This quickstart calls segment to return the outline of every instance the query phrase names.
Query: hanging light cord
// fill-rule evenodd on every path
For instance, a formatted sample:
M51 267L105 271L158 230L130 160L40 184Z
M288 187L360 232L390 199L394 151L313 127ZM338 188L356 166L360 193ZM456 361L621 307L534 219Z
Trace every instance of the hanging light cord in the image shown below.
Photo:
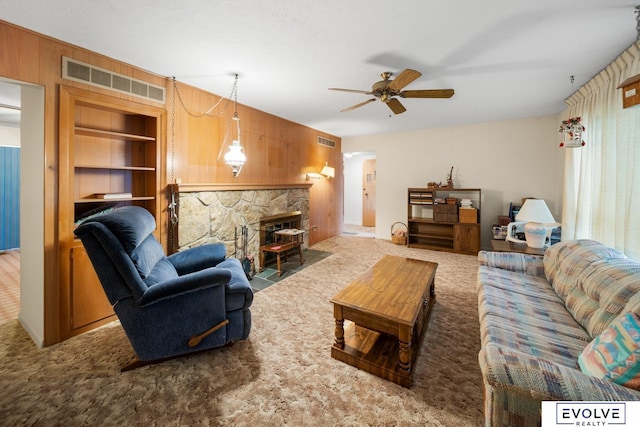
M239 141L240 139L240 130L239 119L237 109L237 96L238 80L238 76L239 75L235 74L235 79L229 99L234 99L234 114L229 119L225 128L225 134L223 138L217 158L218 162L221 158L224 150L226 146L226 142L228 139L231 127L232 120L236 120L236 128Z
M637 24L636 25L637 37L637 41L640 41L640 6L636 6L635 9L636 16L636 20Z
M195 113L189 110L184 103L180 92L178 89L176 82L175 77L173 79L174 91L182 107L187 113L189 115L196 118L205 117L203 116L213 117L220 116L224 113L229 102L228 102L237 90L237 74L230 94L228 98L221 97L217 102L204 113ZM224 108L216 114L211 114L224 100L225 102Z

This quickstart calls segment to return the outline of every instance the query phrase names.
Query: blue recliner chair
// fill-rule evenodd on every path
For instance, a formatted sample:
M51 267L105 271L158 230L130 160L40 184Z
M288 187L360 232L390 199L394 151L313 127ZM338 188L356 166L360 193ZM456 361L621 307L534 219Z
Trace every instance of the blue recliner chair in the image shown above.
M152 232L156 227L154 217L145 209L134 205L120 208L85 221L75 230L75 234L81 239L106 294L137 356L131 363L122 369L125 370L184 354L222 346L248 337L251 327L251 316L249 308L253 300L253 292L239 260L231 258L225 260L226 252L224 244L209 244L189 249L167 256Z

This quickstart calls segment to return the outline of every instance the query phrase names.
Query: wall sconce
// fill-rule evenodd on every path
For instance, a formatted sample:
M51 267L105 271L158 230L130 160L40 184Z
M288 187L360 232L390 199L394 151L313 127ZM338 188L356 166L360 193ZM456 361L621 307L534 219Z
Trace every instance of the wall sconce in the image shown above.
M327 179L336 177L335 176L335 169L332 167L328 166L328 162L325 162L325 164L323 168L320 173L307 173L306 176L306 180L308 181L311 179L319 179L323 177L327 178Z
M322 175L318 173L307 173L306 176L306 180L308 181L311 179L318 179L322 178Z
M328 178L334 178L335 176L335 169L332 167L328 166L328 162L325 162L325 165L321 171L320 174Z

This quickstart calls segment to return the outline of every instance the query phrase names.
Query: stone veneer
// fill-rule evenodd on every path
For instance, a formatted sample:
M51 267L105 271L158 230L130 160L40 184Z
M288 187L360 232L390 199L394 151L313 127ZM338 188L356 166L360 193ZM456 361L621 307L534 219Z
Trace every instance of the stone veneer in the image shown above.
M258 268L260 237L260 218L267 216L296 211L302 211L302 229L309 230L309 189L304 189L240 190L197 192L181 192L179 199L178 250L184 249L210 243L223 242L226 246L228 257L235 257L235 238L237 229L238 243L238 250L242 251L241 226L248 226L247 255L254 256ZM309 235L305 234L303 247L307 247Z

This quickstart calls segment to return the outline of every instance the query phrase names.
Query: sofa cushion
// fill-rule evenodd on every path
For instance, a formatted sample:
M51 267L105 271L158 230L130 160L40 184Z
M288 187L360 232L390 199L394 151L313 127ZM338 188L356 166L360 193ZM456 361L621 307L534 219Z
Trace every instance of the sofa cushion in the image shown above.
M477 273L477 290L480 291L483 287L488 286L495 288L502 289L507 292L520 294L536 300L542 298L551 301L563 303L563 301L549 285L545 278L541 277L529 275L494 267L480 266Z
M531 330L546 336L565 339L576 339L582 341L581 350L592 339L580 325L567 311L562 302L543 299L535 300L535 298L506 290L501 290L490 286L486 286L478 292L479 309L479 316L481 323L491 323L494 317L497 326L514 327L520 329L524 332Z
M574 317L589 333L593 337L598 335L609 326L612 321L621 314L627 311L626 307L632 297L640 292L640 264L627 258L619 258L615 259L606 259L593 262L584 268L578 276L575 287L568 292L565 302L568 310Z
M583 350L578 359L579 365L583 372L599 378L604 378L633 389L640 390L640 318L635 313L627 313L615 320Z
M577 357L591 339L587 333L567 311L562 300L551 291L555 298L542 292L536 297L535 293L537 286L533 283L526 287L503 287L487 284L478 290L481 341L483 346L492 343L503 347L507 347L523 353L553 361L577 369ZM551 289L548 283L546 288ZM526 289L530 292L521 292Z
M567 295L576 285L579 275L587 266L593 262L604 259L621 258L626 258L625 255L596 241L592 240L582 239L583 240L567 241L552 246L546 250L543 261L545 274L546 278L560 297L566 299Z

